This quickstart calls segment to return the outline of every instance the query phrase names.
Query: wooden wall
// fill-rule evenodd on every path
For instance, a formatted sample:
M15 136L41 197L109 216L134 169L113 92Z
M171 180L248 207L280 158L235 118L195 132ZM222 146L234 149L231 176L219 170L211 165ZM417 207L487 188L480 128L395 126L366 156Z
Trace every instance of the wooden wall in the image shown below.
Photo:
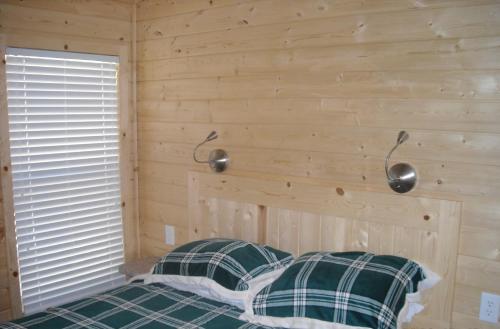
M9 286L8 282L7 259L6 244L5 235L5 231L3 213L3 202L2 193L0 189L0 321L10 319L10 305Z
M89 0L83 1L61 0L0 0L0 37L4 37L7 46L15 46L46 49L76 51L100 53L113 53L113 49L125 48L125 55L132 61L133 23L132 23L134 6L132 0ZM7 263L7 257L1 191L0 192L0 321L12 318L9 288L9 273ZM130 173L132 178L135 138L134 129L130 129L130 134L124 141L124 146L129 150L130 156L125 156L130 162ZM131 182L126 194L126 212L134 213L135 196L134 182ZM120 68L126 72L130 85L128 89L132 90L132 64L128 64ZM127 257L132 257L138 248L134 244L134 239L128 239L127 243L131 244L133 251L128 253ZM130 102L129 107L133 108L132 93L125 89L125 99ZM134 111L129 111L131 118L124 118L125 122L129 122L133 128L135 118ZM7 111L5 107L0 111Z
M160 255L170 248L163 243L163 224L175 225L178 244L187 240L187 170L207 168L193 164L191 149L215 128L221 137L202 150L202 155L215 146L225 147L232 159L230 172L235 175L249 171L278 175L288 175L304 181L319 180L337 185L361 187L368 191L388 191L383 172L383 158L393 145L399 129L406 129L412 137L394 154L394 160L407 161L415 165L419 173L419 185L410 195L464 201L452 325L455 329L500 328L477 320L481 291L500 293L500 93L500 3L496 0L451 0L433 1L373 0L203 0L177 1L146 0L137 2L137 27L139 142L139 190L142 251L144 255Z

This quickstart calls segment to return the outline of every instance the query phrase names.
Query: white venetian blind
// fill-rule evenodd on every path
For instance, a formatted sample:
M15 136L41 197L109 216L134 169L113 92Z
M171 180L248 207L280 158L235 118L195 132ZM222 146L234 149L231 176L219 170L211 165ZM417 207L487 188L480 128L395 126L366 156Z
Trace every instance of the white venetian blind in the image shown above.
M112 288L123 283L125 278L118 272L118 267L123 261L123 236L121 211L117 95L118 58L113 56L8 48L6 55L8 110L16 234L23 309L28 314Z

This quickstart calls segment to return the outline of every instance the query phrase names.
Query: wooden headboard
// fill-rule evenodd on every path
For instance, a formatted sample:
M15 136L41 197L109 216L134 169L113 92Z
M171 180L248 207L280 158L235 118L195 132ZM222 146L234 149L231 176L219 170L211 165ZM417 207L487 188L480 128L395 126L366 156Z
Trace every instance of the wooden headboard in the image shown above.
M427 265L442 277L442 281L427 297L428 308L411 323L410 328L448 328L451 318L460 221L461 203L453 201L377 192L346 189L342 187L274 179L258 175L238 176L189 172L189 236L191 240L212 237L238 238L266 244L298 255L308 251L322 250L335 251L361 250L381 254L399 255L416 260Z

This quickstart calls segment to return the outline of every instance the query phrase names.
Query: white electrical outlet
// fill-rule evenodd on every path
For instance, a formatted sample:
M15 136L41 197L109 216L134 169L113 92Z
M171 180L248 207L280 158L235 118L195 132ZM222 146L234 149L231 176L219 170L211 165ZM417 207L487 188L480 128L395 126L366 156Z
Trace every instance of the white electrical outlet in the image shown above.
M480 320L492 323L498 323L499 319L500 309L500 295L491 294L491 293L482 292L481 297L480 313L479 316Z
M165 225L165 244L170 245L175 245L175 227L170 225Z

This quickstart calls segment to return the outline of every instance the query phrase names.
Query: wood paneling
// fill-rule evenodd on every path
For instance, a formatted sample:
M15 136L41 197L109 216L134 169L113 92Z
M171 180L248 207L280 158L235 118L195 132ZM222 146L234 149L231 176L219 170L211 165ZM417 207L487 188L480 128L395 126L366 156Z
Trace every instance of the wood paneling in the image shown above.
M471 132L487 132L494 133L500 131L500 118L498 114L498 102L493 102L473 100L467 101L462 100L390 99L377 98L369 99L334 99L330 98L254 99L216 100L141 100L138 104L141 110L140 115L141 122L202 123L284 124L326 124L332 127L342 126L353 127L363 126L370 127L391 128L396 125L411 129L427 129L438 130L445 126L447 131Z
M234 176L190 172L188 177L189 193L189 238L194 239L213 237L241 238L259 242L259 236L264 236L263 242L277 248L291 252L296 256L309 251L320 250L348 251L361 250L398 255L413 259L427 265L440 275L442 280L428 297L428 308L408 327L417 329L419 325L435 325L439 328L446 328L451 320L461 209L461 202L408 196L397 196L387 193L368 192L345 186L335 188L327 184L301 183L289 180L275 179L260 175Z
M192 148L215 128L221 137L199 150L202 157L212 148L221 147L228 151L231 158L229 174L243 177L251 171L272 177L293 176L298 183L318 182L335 186L349 185L368 192L388 192L383 170L383 160L401 128L407 130L411 137L394 155L394 161L406 161L415 165L419 175L418 186L409 196L463 201L462 226L460 232L457 293L454 298L453 319L448 323L458 329L483 328L500 328L497 324L489 326L478 320L479 295L481 291L495 291L494 281L500 281L497 266L500 262L500 179L500 91L499 86L500 5L496 0L445 1L277 0L252 0L176 1L142 0L137 3L137 57L141 209L151 206L152 210L142 214L141 221L167 220L176 223L172 217L158 214L161 204L171 206L181 222L187 219L179 210L188 206L186 174L189 169L208 170L192 161ZM357 228L353 232L368 232L372 239L356 234L357 247L385 251L395 247L388 240L372 238L392 224L379 223ZM143 252L158 255L168 249L160 240L147 240L154 232L141 230ZM304 225L301 218L285 215L289 230L314 230L314 225ZM323 230L326 235L347 224L340 216ZM301 248L300 236L296 241L287 241L287 248ZM315 249L319 244L306 242L302 250ZM311 223L323 219L309 216ZM180 231L186 225L178 223Z
M20 7L45 10L54 11L77 15L81 16L100 17L124 21L130 21L132 18L132 12L131 5L134 1L110 0L93 0L79 1L57 0L46 1L34 0L2 0L2 3Z
M114 40L121 41L126 40L130 41L130 20L114 20L93 16L86 16L64 12L59 13L52 9L47 10L34 8L25 7L21 8L15 5L0 4L0 20L3 22L2 27L8 33L11 31L17 31L30 32L35 25L38 32L57 33L61 33L70 35Z
M82 52L116 55L120 56L120 76L119 80L121 120L120 125L122 129L121 149L122 169L124 190L122 196L125 203L123 209L125 228L125 246L127 258L135 258L139 250L137 241L136 206L135 150L136 133L135 124L136 116L132 101L133 80L132 53L131 43L133 38L132 22L134 6L132 1L112 0L93 0L83 1L61 0L27 0L23 1L13 0L0 1L0 47L2 51L6 46ZM18 281L11 274L17 267L15 263L15 237L12 220L13 216L11 205L5 207L10 215L4 219L2 209L0 217L0 321L20 316L20 306ZM9 228L8 241L11 268L8 268L5 234L5 228ZM8 171L2 170L2 183L9 189L6 179L10 179ZM7 125L2 121L2 140L8 135L6 129ZM7 107L2 103L0 111L7 111ZM9 163L2 163L1 167L9 168ZM0 91L3 103L5 96L4 91ZM2 119L7 118L6 112L2 112ZM9 149L2 145L2 152ZM12 199L4 196L10 204ZM12 221L4 224L5 220ZM3 90L4 84L0 83ZM7 158L2 156L2 161Z
M2 192L0 188L0 321L11 319L9 287L9 282L8 278L9 272L7 269L7 252L5 231L4 220L3 201ZM1 175L0 177L0 183L1 181Z
M301 48L278 50L264 50L247 53L214 54L203 56L193 56L145 61L138 66L138 80L141 81L222 76L249 75L257 75L270 72L292 72L303 73L327 72L332 73L344 70L346 66L352 66L353 70L358 72L367 71L433 70L484 69L499 68L500 64L494 60L494 55L499 53L498 47L500 40L497 36L471 39L445 39L390 43L344 45L316 48Z
M437 9L413 9L404 11L357 15L346 15L338 17L299 21L283 22L266 25L252 25L209 32L163 37L163 31L153 32L154 39L138 40L138 56L146 60L235 52L249 52L257 50L314 47L366 43L384 43L414 40L429 40L455 38L475 38L498 35L500 6L496 3L492 5L457 7L449 2L448 7ZM404 26L404 28L393 28L396 26ZM142 29L148 29L145 24Z

